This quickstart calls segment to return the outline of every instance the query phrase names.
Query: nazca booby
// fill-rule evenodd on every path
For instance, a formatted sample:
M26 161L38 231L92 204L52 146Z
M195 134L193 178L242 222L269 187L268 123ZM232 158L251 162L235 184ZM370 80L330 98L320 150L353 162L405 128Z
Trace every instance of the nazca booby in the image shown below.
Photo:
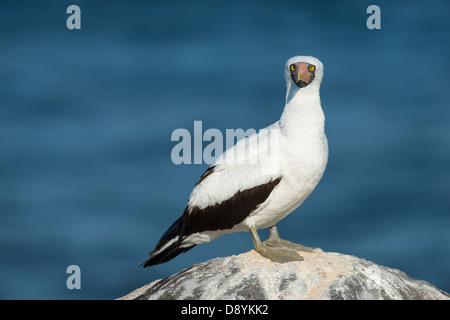
M328 144L324 129L325 119L320 100L320 86L323 75L323 64L316 58L308 56L297 56L288 60L285 65L285 78L287 86L285 106L280 120L263 130L237 142L234 146L225 151L204 173L194 187L182 216L171 225L161 238L147 260L141 265L145 267L166 262L179 254L187 251L196 245L209 242L224 234L242 231L250 231L256 251L266 258L280 263L303 260L296 250L312 252L313 249L279 238L276 224L303 203L315 188L324 173L328 158ZM270 228L269 238L262 243L259 237L257 229ZM269 158L270 167L264 166Z

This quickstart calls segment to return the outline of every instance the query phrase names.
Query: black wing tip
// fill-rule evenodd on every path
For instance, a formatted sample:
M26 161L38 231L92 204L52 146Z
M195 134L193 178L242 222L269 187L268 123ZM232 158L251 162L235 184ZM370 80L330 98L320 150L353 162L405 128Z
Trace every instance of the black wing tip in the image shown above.
M140 267L144 268L160 264L167 262L171 260L180 254L185 252L193 248L195 245L188 247L180 248L178 243L176 242L163 251L155 255L151 255L149 259L148 259L139 266Z
M187 214L188 207L186 207L184 211L182 216L173 223L166 231L162 236L155 248L150 254L150 258L138 266L144 268L159 264L164 263L174 258L178 255L187 251L194 247L195 245L188 247L180 248L180 244L185 232L185 225L183 224L184 218ZM196 186L201 183L204 179L214 172L215 165L212 165L205 171L195 185ZM168 242L174 238L178 236L180 240L175 242L164 250L155 255L155 253Z
M186 247L180 247L184 232L183 225L183 216L181 216L168 228L159 241L154 249L150 253L150 257L143 263L139 266L144 268L155 265L167 262L175 257L181 253L187 251L194 246ZM164 246L168 246L162 250L161 250ZM167 244L173 241L170 245ZM187 206L185 210L186 213ZM174 239L178 238L178 240Z

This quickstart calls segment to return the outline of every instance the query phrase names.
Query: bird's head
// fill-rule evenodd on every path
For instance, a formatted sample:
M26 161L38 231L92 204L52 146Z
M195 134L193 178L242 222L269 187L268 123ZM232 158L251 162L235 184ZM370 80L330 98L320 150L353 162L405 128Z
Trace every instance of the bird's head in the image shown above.
M289 59L286 63L285 69L286 81L293 81L296 86L303 88L309 85L314 82L319 85L322 79L323 71L323 64L316 58L309 56L297 56Z
M291 58L286 62L285 69L285 75L287 87L287 100L292 98L298 91L302 91L311 88L318 88L319 90L323 75L323 65L320 60L314 57L310 56L296 56Z

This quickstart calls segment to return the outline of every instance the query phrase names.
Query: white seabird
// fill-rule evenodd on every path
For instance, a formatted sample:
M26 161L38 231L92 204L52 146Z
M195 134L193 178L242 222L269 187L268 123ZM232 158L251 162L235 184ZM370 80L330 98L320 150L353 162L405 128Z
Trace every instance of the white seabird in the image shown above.
M183 252L187 251L196 245L209 242L224 234L243 231L250 231L257 252L273 261L282 262L303 260L296 250L312 252L310 248L281 239L278 234L276 224L303 203L317 185L325 170L328 158L328 144L324 129L325 119L320 100L320 87L323 75L323 65L318 59L308 56L296 56L287 61L285 67L285 78L287 86L286 101L280 120L268 127L240 141L221 155L212 166L208 168L194 187L182 216L171 225L161 238L147 260L141 265L145 267L166 262ZM270 237L262 243L256 230L270 227Z

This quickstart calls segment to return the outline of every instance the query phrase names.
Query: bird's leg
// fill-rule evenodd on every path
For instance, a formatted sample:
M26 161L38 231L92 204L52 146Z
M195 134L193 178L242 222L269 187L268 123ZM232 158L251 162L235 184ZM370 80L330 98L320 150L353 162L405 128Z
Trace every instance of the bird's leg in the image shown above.
M315 251L315 249L291 242L280 238L276 225L273 226L269 228L269 233L270 231L269 238L262 244L264 244L271 247L278 247L276 248L282 247L290 249L292 249L305 252L309 252L311 253Z
M294 250L286 247L281 246L275 247L262 243L255 228L250 226L249 230L251 234L254 243L255 249L258 253L272 261L282 263L296 261L301 261L305 260Z

